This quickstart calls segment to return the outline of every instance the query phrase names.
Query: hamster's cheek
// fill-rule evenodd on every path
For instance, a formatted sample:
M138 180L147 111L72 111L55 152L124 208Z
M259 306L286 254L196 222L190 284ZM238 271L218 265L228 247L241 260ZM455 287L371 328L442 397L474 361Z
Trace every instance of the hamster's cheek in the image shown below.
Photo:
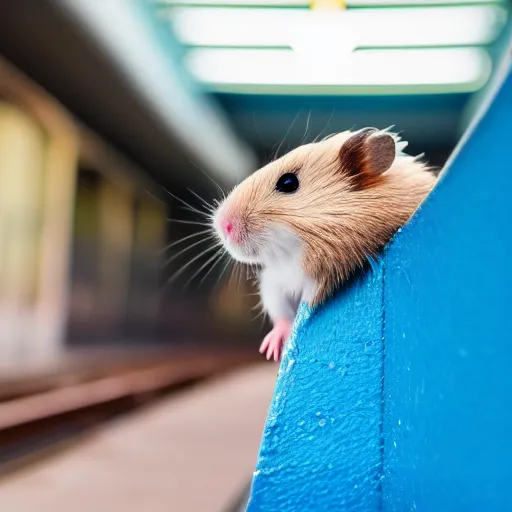
M256 248L251 247L250 245L245 243L240 245L235 245L225 242L224 246L233 259L243 263L254 264L260 263L259 253Z
M267 260L269 264L275 263L276 260L281 260L288 261L294 258L301 252L302 244L300 237L289 227L279 224L275 224L265 230L265 244L262 245L262 257Z
M214 230L221 241L224 241L224 235L222 227L222 220L224 217L226 208L225 203L222 203L217 209L214 213L211 223Z

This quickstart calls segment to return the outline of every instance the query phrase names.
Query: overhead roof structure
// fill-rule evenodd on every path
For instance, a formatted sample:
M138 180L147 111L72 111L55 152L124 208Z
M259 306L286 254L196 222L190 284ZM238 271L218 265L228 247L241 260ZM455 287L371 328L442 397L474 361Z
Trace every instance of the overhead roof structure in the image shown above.
M412 153L424 153L436 165L441 165L453 148L467 124L467 108L489 81L511 25L510 17L512 2L507 0L158 0L150 0L155 11L182 45L187 68L223 105L240 134L256 149L265 161L282 140L284 150L320 135L363 126L387 127L392 124L410 143L409 148Z
M204 182L206 173L225 186L231 186L252 171L256 165L251 148L235 135L224 112L181 65L179 52L171 33L164 31L146 2L71 0L5 0L0 3L0 52L7 58L56 97L83 122L114 144L160 181L168 184L179 181L186 184Z
M167 19L179 40L187 47L186 62L192 73L214 91L242 93L303 94L393 94L397 95L431 93L472 92L482 87L491 75L492 61L488 49L498 38L506 23L508 13L504 2L498 0L468 1L457 0L413 1L378 0L320 1L253 0L248 2L204 0L156 0L155 4L162 18Z
M474 92L482 88L492 73L496 47L510 21L510 0L318 0L314 1L294 0L152 0L95 2L88 0L3 0L0 4L0 52L64 103L70 110L161 181L206 181L204 171L228 187L258 167L252 151L261 154L288 136L284 149L321 134L362 125L387 126L394 124L421 153L430 147L453 147L460 133L459 126L462 113ZM329 2L335 9L322 9Z

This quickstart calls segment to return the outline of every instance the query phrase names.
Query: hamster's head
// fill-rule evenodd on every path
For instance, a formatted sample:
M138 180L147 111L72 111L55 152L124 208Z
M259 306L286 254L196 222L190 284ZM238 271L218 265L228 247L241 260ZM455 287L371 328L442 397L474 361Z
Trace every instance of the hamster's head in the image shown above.
M213 217L213 223L218 236L232 257L241 262L271 266L276 259L285 259L300 253L307 273L317 280L327 273L330 280L338 281L376 251L410 215L430 188L421 183L432 184L433 178L416 159L401 153L405 144L395 135L371 128L354 132L343 132L316 143L303 145L258 170L234 188L217 209ZM417 177L420 173L430 178Z

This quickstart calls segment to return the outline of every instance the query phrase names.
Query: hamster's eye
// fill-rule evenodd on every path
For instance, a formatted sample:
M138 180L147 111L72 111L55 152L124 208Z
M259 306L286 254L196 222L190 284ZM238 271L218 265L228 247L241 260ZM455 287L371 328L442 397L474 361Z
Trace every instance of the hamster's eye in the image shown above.
M284 173L278 180L275 187L278 192L290 194L294 192L298 189L299 185L299 181L297 175L293 173Z

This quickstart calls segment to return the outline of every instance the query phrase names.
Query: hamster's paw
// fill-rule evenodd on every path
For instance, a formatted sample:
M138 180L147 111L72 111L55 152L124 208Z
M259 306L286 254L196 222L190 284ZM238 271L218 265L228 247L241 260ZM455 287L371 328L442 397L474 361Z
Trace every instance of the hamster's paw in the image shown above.
M266 357L268 361L272 357L277 363L280 359L282 348L289 336L292 328L292 324L289 320L283 319L276 322L273 329L267 334L262 343L259 350L262 354L266 352Z

